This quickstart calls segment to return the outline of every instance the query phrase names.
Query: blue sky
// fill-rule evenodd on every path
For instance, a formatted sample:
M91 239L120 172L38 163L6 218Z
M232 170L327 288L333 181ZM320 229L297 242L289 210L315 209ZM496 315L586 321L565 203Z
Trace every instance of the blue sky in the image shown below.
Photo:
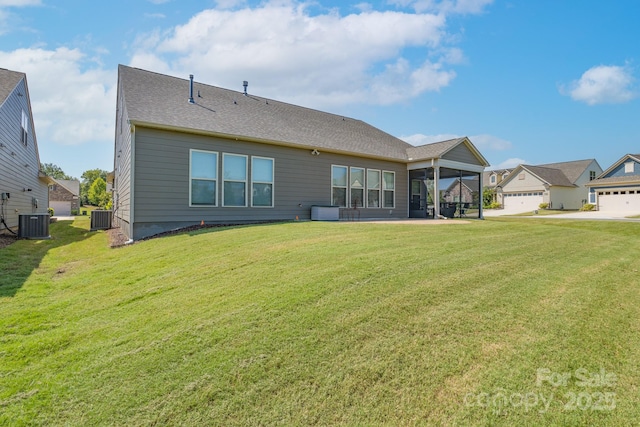
M89 168L112 170L117 66L123 64L186 78L193 73L196 81L241 91L243 80L248 80L251 93L360 119L416 145L463 135L469 136L494 168L593 158L605 169L626 153L640 153L640 96L639 0L594 1L516 0L422 0L350 1L134 0L87 1L73 0L0 0L0 67L27 73L41 162L57 164L68 174L78 177Z

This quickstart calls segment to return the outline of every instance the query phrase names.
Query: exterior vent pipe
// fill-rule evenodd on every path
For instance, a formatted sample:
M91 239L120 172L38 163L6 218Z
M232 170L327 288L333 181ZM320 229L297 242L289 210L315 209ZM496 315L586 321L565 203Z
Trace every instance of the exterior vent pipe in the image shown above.
M248 96L247 89L248 85L248 81L243 81L244 91L244 95L247 96Z
M188 103L194 104L195 102L193 96L193 78L194 78L193 74L190 74L190 87Z

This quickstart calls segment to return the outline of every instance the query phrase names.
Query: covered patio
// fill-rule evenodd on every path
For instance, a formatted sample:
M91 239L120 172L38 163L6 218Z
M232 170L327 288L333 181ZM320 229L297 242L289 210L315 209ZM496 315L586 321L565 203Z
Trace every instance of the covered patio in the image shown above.
M483 218L482 207L482 173L489 164L467 137L456 139L414 148L410 152L412 162L408 164L409 176L409 218Z

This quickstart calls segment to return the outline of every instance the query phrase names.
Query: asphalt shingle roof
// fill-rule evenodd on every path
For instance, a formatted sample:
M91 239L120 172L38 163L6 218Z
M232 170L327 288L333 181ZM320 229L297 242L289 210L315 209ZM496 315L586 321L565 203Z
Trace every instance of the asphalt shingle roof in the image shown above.
M310 109L252 95L195 82L193 91L195 104L188 103L190 80L178 78L120 65L119 72L123 95L130 121L135 124L151 124L213 133L232 137L237 136L264 142L281 143L313 149L351 153L403 161L407 160L407 150L411 145L368 124L363 121Z
M23 79L26 75L22 73L0 68L0 105L2 105L7 98L15 88L22 78Z
M531 172L550 185L563 186L574 186L574 183L568 179L568 178L562 170L554 168L537 166L523 165L523 168Z
M413 160L420 159L439 158L451 149L462 142L466 138L458 138L439 142L414 147L410 146L407 150L408 158Z
M576 181L590 164L593 162L593 159L587 159L583 160L579 160L575 161L552 163L548 164L536 165L539 167L558 169L562 171L566 178L567 178L573 185Z

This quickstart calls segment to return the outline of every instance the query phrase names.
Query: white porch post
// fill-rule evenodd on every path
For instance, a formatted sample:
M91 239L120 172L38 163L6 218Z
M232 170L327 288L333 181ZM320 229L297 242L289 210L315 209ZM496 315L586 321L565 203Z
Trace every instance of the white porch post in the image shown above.
M434 203L434 218L439 218L440 214L440 210L439 189L440 171L440 167L434 164L434 187L433 185L434 193L432 196Z

